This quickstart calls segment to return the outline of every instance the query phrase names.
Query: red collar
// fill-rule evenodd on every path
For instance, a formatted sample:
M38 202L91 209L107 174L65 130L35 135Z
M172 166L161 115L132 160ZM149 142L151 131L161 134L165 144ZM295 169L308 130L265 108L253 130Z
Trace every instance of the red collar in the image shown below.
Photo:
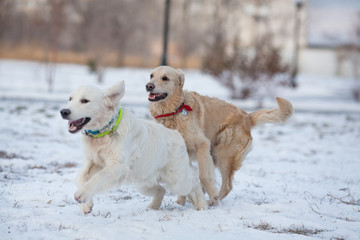
M188 113L185 111L193 111L191 107L182 103L182 104L178 110L174 112L162 115L154 116L155 119L165 117L171 116L176 114L182 111L183 111L184 116L185 115Z

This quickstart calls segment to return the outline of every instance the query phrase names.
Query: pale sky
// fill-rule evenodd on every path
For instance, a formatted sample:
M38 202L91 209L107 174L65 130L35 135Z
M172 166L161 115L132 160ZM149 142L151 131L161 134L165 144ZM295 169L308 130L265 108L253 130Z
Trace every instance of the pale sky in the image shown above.
M349 43L354 42L354 29L356 24L360 24L360 18L355 14L360 13L360 0L309 0L308 36L308 43L311 45L335 45L343 43Z

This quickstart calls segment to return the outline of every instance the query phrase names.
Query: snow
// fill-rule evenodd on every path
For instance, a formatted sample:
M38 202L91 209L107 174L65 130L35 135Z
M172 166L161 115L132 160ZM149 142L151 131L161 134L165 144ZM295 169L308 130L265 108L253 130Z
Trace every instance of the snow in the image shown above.
M235 173L233 191L217 206L205 211L195 211L188 202L184 207L175 204L176 196L166 195L160 210L146 210L151 198L142 195L130 186L122 186L95 197L95 205L92 213L86 216L82 214L73 197L76 188L74 180L83 162L83 155L80 134L73 135L67 132L67 123L60 118L59 110L65 105L69 94L76 87L85 84L96 84L95 79L84 66L63 64L57 66L53 93L47 93L45 66L40 63L0 60L0 239L203 239L360 239L360 123L360 105L351 99L350 95L354 82L349 80L314 76L300 76L298 90L276 89L276 94L289 99L294 103L295 114L286 124L261 126L253 130L254 144L241 169ZM98 85L105 88L122 79L126 81L126 92L123 104L141 118L150 118L147 102L147 95L144 87L149 78L150 69L106 69L104 85ZM250 111L256 107L256 101L233 101L229 99L229 92L210 77L195 70L185 70L185 88L227 100ZM275 101L267 99L263 104L267 107L275 107ZM221 179L217 172L217 179L220 185Z

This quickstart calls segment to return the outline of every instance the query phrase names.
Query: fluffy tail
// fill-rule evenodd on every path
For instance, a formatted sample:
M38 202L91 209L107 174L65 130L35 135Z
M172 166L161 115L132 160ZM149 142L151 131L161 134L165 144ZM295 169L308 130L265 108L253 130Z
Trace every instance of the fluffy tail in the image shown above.
M279 108L271 109L262 109L249 114L252 124L253 127L267 123L282 123L286 121L292 114L293 113L293 109L292 104L288 101L282 98L276 98Z

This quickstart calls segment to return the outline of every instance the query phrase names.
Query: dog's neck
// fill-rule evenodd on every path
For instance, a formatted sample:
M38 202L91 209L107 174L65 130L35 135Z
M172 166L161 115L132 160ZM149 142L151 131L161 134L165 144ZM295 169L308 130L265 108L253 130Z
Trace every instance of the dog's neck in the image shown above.
M100 129L98 130L83 130L83 134L90 137L95 138L103 137L104 136L113 134L116 130L122 118L123 112L124 111L120 108L118 112L109 122L109 123Z
M171 112L175 112L184 102L184 94L182 90L180 94L176 94L165 100L157 102L150 102L149 106L150 108L150 113L154 116L165 114Z

